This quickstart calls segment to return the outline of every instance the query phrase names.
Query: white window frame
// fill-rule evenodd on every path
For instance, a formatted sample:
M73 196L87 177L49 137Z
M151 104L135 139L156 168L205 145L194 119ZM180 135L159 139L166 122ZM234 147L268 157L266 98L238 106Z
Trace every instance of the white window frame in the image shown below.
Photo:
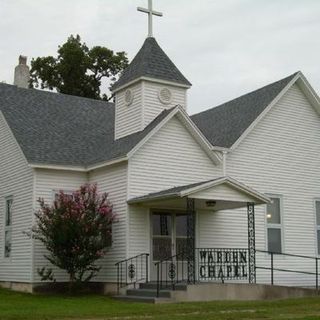
M59 195L60 191L62 191L67 195L72 195L74 191L70 189L69 190L59 189L53 189L52 192L52 202L56 201L55 200L56 195Z
M4 206L5 204L4 213L4 238L3 255L4 259L6 259L10 260L12 256L12 236L13 212L13 196L8 196L4 198ZM9 232L10 234L10 249L9 256L6 256L6 233ZM7 208L7 202L10 201L12 202L10 208L10 223L11 224L7 225L7 219L8 213Z
M320 198L315 198L314 201L314 207L315 223L315 244L316 252L316 256L320 256L320 251L319 253L320 248L318 246L318 231L320 231L320 223L318 226L317 220L316 203L319 202L320 204Z
M267 214L267 205L265 205L265 225L266 245L266 251L269 251L269 245L268 232L269 228L272 229L280 229L281 243L281 250L280 254L285 252L284 243L284 219L283 200L283 196L279 194L267 194L268 197L272 199L273 198L279 199L280 207L280 224L268 223ZM273 253L276 254L278 253Z

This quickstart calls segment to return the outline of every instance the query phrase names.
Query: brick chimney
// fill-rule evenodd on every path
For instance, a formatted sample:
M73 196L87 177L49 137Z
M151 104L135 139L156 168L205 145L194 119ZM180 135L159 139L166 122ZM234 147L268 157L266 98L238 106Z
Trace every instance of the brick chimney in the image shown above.
M19 64L15 67L14 78L14 85L15 85L22 88L28 88L29 86L30 73L29 68L27 65L27 57L25 56L20 55L19 58Z

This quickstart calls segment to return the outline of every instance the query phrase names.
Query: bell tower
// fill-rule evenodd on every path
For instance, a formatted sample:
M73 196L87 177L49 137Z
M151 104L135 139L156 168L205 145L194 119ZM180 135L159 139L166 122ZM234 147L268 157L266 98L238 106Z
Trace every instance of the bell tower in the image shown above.
M143 45L128 67L124 71L119 80L113 85L112 90L115 95L115 139L119 139L126 136L142 130L160 114L164 110L179 105L186 109L187 107L187 90L191 87L191 83L186 79L158 44L153 35L152 16L162 16L162 13L153 10L152 0L149 0L149 5L148 9L138 8L138 11L148 13L148 36Z

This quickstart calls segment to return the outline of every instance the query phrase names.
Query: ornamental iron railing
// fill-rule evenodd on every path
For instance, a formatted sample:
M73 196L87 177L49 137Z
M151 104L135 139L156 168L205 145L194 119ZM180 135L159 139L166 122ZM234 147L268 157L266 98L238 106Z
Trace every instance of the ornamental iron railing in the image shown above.
M156 271L157 296L159 296L161 290L166 289L175 290L178 284L193 284L197 282L201 282L218 281L224 283L225 280L247 280L249 276L249 249L231 248L195 248L192 254L194 261L190 271L190 265L189 261L190 257L190 251L180 253L162 260L155 263Z
M258 259L258 263L264 262L265 266L257 265L256 258L252 264L252 252L247 248L195 248L194 251L193 283L208 282L219 282L223 283L226 281L230 282L240 280L252 283L252 274L254 274L254 282L256 282L256 270L270 270L270 285L276 285L275 276L278 273L283 273L303 275L308 275L312 277L309 283L314 284L312 286L319 290L319 262L320 258L316 257L292 254L270 252L261 250L255 250L254 256L261 254L265 255L262 259ZM189 284L190 273L188 261L189 253L181 253L167 258L155 263L157 275L157 296L159 297L160 291L164 289L176 290L177 284ZM301 280L305 287L310 287L306 283L306 278ZM305 260L306 264L300 263L299 259ZM280 265L291 265L288 269ZM292 257L292 261L287 260ZM266 283L265 280L260 283Z
M121 288L126 287L132 284L136 289L136 285L140 283L147 283L149 278L149 253L144 253L139 255L120 261L115 264L117 269L117 290L119 294Z

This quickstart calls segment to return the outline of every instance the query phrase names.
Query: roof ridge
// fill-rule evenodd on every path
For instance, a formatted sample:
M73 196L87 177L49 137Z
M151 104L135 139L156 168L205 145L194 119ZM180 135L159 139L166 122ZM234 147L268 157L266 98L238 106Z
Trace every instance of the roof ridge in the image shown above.
M4 83L0 83L0 86L2 86L22 92L33 93L44 95L54 95L60 97L67 97L86 100L97 102L100 103L105 103L109 105L114 105L114 103L108 101L96 99L85 97L68 94L59 92L57 92L46 90L34 88L24 88L16 86L16 85Z
M225 106L225 105L233 102L234 101L250 95L258 92L264 89L268 88L281 82L287 80L291 78L293 79L296 75L300 73L302 71L298 71L286 77L276 81L263 86L259 88L249 92L241 95L237 97L227 101L218 105L205 110L195 114L191 115L191 117L196 116L201 114L212 110L218 108Z

